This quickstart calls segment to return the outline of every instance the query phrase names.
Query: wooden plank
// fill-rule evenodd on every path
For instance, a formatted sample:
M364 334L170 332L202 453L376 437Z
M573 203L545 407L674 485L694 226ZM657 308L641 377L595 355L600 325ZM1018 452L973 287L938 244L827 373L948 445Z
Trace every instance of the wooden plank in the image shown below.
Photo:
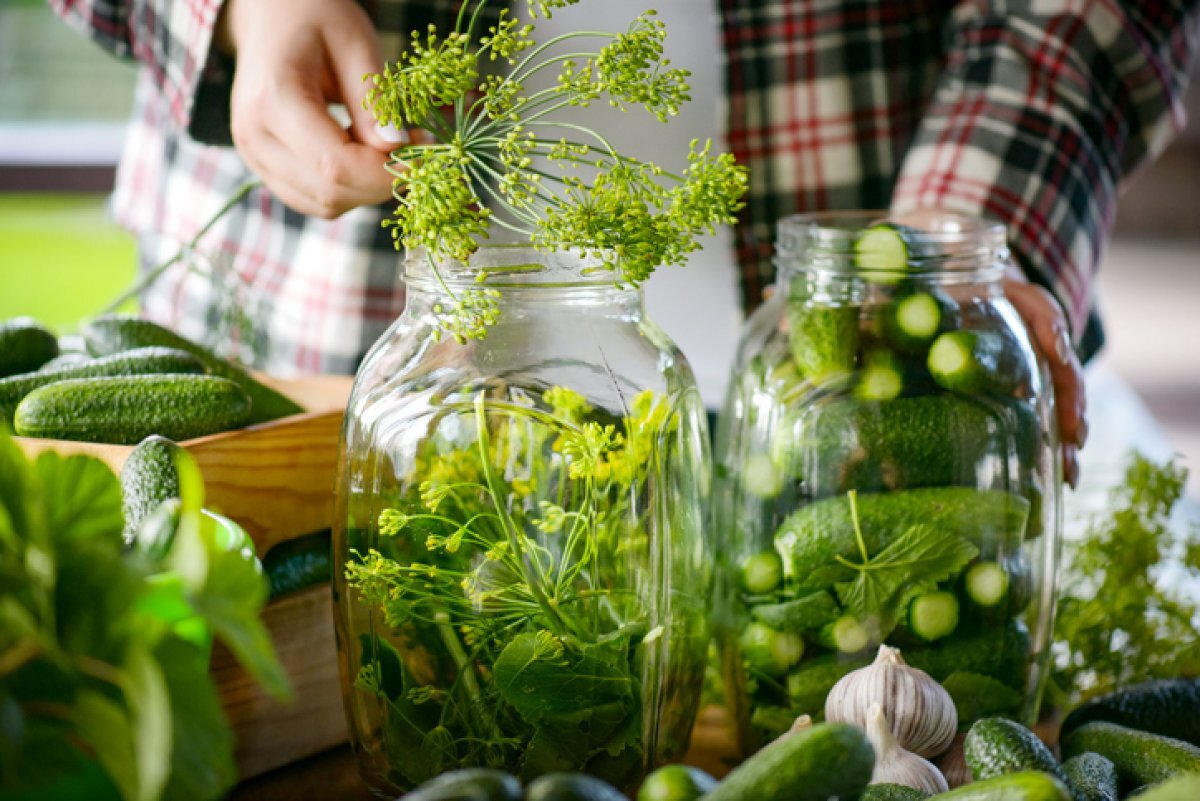
M267 606L262 617L292 684L294 696L290 703L280 703L269 696L251 679L222 645L215 645L210 671L218 686L221 700L236 737L235 757L242 780L250 778L343 743L348 737L342 703L330 587L321 585L283 598Z

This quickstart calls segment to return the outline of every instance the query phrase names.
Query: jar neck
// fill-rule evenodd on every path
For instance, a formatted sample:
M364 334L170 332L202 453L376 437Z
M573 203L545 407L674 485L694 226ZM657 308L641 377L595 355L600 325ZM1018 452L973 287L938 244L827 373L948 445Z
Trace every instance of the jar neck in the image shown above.
M850 212L796 215L780 221L776 244L776 263L782 278L804 275L833 281L863 278L867 271L877 280L916 279L932 284L986 284L999 282L1010 259L1003 226L965 215L946 212L930 219L921 230L889 223L885 211L856 211ZM869 231L876 234L879 227L889 228L895 235L890 242L887 233L882 237L887 254L883 260L871 259L867 268L862 251L871 249L872 243L863 236Z
M413 314L438 313L466 293L482 290L494 290L498 295L496 300L501 312L498 325L528 315L583 315L639 319L643 310L643 298L641 290L619 283L616 273L606 268L602 260L579 251L539 251L528 245L487 245L479 248L466 263L452 260L434 259L422 248L406 252L403 277L407 291L406 310Z

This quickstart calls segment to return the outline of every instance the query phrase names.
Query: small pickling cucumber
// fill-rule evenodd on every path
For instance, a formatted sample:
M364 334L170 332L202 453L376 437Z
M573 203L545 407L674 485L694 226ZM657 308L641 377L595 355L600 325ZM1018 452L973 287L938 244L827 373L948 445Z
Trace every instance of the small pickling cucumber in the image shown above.
M1001 634L993 627L970 632L957 632L953 635L926 646L910 648L904 651L904 657L910 666L923 670L937 680L942 681L955 672L962 671L985 675L1005 683L1023 682L1030 643L1030 635L1025 625L1020 620L1011 620L1004 624Z
M881 223L863 230L856 239L853 247L854 251L855 263L863 277L875 282L889 284L898 282L907 275L911 256L910 247L914 230L905 226L892 223Z
M713 777L701 769L691 766L672 764L657 769L646 778L639 789L636 801L695 801L716 787L718 783Z
M998 332L959 330L941 334L930 347L927 363L930 372L937 383L945 389L959 393L987 395L999 398L1013 396L1018 389L1028 384L1030 379L1028 368L1015 344Z
M755 553L743 560L739 574L740 584L743 590L754 595L762 595L772 592L781 585L783 577L783 562L778 553L772 550Z
M820 724L769 744L732 771L714 790L704 796L704 801L743 801L777 799L792 801L827 801L832 798L856 799L867 785L874 765L874 753L863 732L856 727L845 724Z
M964 741L964 757L976 782L1023 771L1040 771L1061 777L1059 765L1053 754L1034 732L1016 722L1002 718L992 717L979 720L972 725Z
M1085 723L1098 720L1106 721L1200 745L1200 679L1170 679L1151 681L1137 684L1091 700L1078 707L1069 714L1062 725L1062 737Z
M824 385L849 377L854 369L858 338L858 307L846 304L827 305L811 299L802 301L790 300L787 309L790 347L794 363L802 377L816 385Z
M64 367L75 366L91 361L92 357L86 353L74 352L59 353L60 354L44 364L38 370L41 372L53 371Z
M250 398L236 384L223 378L198 375L150 375L67 380L37 388L20 402L14 416L16 433L25 436L118 444L134 444L155 433L179 441L237 428L245 424L250 415Z
M885 402L897 398L905 389L905 377L901 366L891 354L886 351L873 351L864 356L864 365L857 375L853 395L860 400L867 401Z
M817 640L825 647L844 655L851 655L860 653L874 644L872 632L860 621L853 615L847 614L839 617L831 623L821 629Z
M899 293L880 312L878 320L878 330L883 339L898 352L911 356L924 356L938 333L957 328L960 309L954 299L938 289L930 287L922 289Z
M1003 566L993 561L981 561L971 566L967 571L965 577L966 590L971 601L980 606L990 608L999 604L1007 597L1009 582L1007 572Z
M758 622L751 622L745 628L740 639L743 658L752 669L771 676L784 674L802 658L804 651L804 641L801 636L778 631Z
M37 388L68 379L74 379L159 374L201 374L206 372L206 368L195 356L175 349L150 347L130 351L49 370L45 369L0 379L0 416L10 421L17 405L24 397Z
M819 628L836 620L838 616L838 606L832 595L828 591L820 590L795 599L775 604L760 604L751 608L751 614L756 620L781 631L797 634L802 634Z
M898 784L883 783L869 785L860 797L859 801L923 801L930 798L930 794L920 789Z
M468 768L445 773L430 780L411 792L403 796L406 801L522 801L522 785L516 778L499 770L484 768Z
M1200 797L1200 773L1191 773L1181 775L1148 789L1144 792L1126 797L1140 801L1197 801Z
M1075 801L1118 801L1119 797L1117 772L1112 762L1104 756L1090 752L1086 752L1066 760L1062 765L1062 772L1075 797Z
M1102 721L1092 721L1073 730L1062 738L1061 746L1064 757L1069 758L1090 751L1108 758L1114 765L1123 784L1129 786L1162 782L1180 773L1200 771L1200 747L1187 742Z
M157 346L178 349L192 354L200 359L213 375L233 381L249 396L253 404L248 424L258 424L302 412L302 408L289 398L257 381L248 371L166 328L150 321L128 316L108 315L92 319L80 329L93 355L102 356L136 348Z
M951 634L957 627L959 619L959 602L954 593L946 591L937 591L916 596L910 603L908 610L908 628L922 640L929 641L938 640Z
M624 795L611 785L600 779L587 775L575 773L553 773L544 775L530 783L525 792L524 801L627 801Z
M932 797L930 801L1072 801L1070 790L1060 779L1047 773L1036 771L1022 771L975 782Z
M59 354L59 344L54 334L31 317L19 317L0 322L0 377L27 373L38 369Z
M120 481L122 487L125 524L124 536L126 543L131 542L145 519L165 501L180 497L180 481L176 460L184 450L170 439L155 435L146 438L134 448L122 467Z

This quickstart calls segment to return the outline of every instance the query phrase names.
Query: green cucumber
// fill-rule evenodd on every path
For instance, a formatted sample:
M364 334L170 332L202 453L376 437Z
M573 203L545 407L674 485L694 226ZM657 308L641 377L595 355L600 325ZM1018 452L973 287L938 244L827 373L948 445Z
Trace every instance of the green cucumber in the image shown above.
M1009 550L1021 541L1029 506L1025 499L1008 492L955 487L936 487L884 493L859 494L857 504L860 524L866 549L874 554L914 524L928 524L959 534L979 546L984 553ZM802 589L827 589L829 582L814 572L835 564L837 556L850 560L860 553L847 499L840 496L817 501L800 508L787 517L776 533L776 546L790 565L791 575L798 578Z
M860 796L859 801L924 801L930 797L929 793L920 789L898 784L883 783L869 785Z
M853 392L854 397L864 401L886 402L897 398L905 388L906 383L902 368L891 354L885 351L874 351L864 356L864 367L858 372Z
M844 655L852 655L860 653L869 647L877 644L870 630L853 615L847 614L839 617L827 626L822 628L818 638L823 646Z
M1062 739L1061 746L1064 757L1069 758L1090 751L1108 758L1115 766L1123 784L1130 786L1162 782L1184 772L1200 772L1200 747L1187 742L1102 721L1092 721L1073 730Z
M802 658L804 651L804 639L798 635L781 632L757 622L750 622L742 633L740 640L743 658L752 669L764 674L773 676L784 674Z
M1136 684L1086 702L1071 712L1062 724L1062 736L1091 721L1106 721L1200 745L1200 679L1166 679Z
M89 354L76 352L61 353L38 368L38 372L47 372L57 370L64 367L75 366L92 361L92 357Z
M908 610L908 628L922 640L933 641L948 636L957 628L959 619L959 605L957 597L952 592L938 591L916 596L910 603Z
M712 776L696 767L675 764L662 767L647 776L638 791L637 801L694 801L716 787L718 783Z
M0 322L0 377L15 375L35 371L59 354L58 341L52 332L30 317L19 317Z
M764 453L751 454L740 467L741 484L746 493L755 498L764 499L772 499L782 491L786 477L769 455Z
M1127 798L1135 798L1139 801L1195 801L1200 798L1200 774L1190 773L1181 775L1148 789L1144 792L1134 795L1127 796Z
M811 299L801 300L794 299L788 302L787 313L790 347L794 363L802 377L816 385L826 385L849 377L854 369L858 338L858 307L845 304L827 305Z
M202 374L206 372L204 365L194 356L180 350L156 347L149 347L85 361L79 364L66 365L50 370L44 368L35 372L12 376L0 380L0 416L11 422L16 407L23 398L37 388L64 380L75 379L155 374Z
M801 634L817 629L836 620L838 616L838 606L829 591L819 590L796 599L776 604L760 604L751 608L751 615L757 620L780 631L796 634Z
M250 400L242 389L232 382L218 377L194 375L155 375L67 380L41 387L23 398L14 415L16 432L24 436L134 445L154 433L176 440L184 440L241 427L250 415Z
M524 801L627 801L624 795L611 785L597 778L582 774L570 773L554 773L544 775L530 783L525 792Z
M955 300L943 292L934 288L900 293L881 310L877 329L886 343L898 352L910 356L924 357L937 334L958 327L959 309Z
M996 717L977 720L969 730L963 744L965 760L970 769L974 780L979 781L1022 771L1040 771L1062 777L1056 758L1037 735L1027 728L1013 721Z
M998 626L971 632L958 632L954 635L927 646L906 649L903 656L909 665L924 671L940 682L957 671L981 674L1006 683L1018 681L1023 684L1030 647L1030 635L1024 624L1018 620L1010 620L998 631Z
M213 375L227 379L240 386L251 399L253 406L247 424L258 424L302 412L303 408L289 398L257 381L244 368L217 356L209 350L156 323L128 316L110 315L96 318L84 325L81 332L85 338L89 349L94 355L102 356L136 348L155 346L168 347L188 352L199 358Z
M1015 716L1023 700L1023 695L1003 682L993 677L967 671L955 671L940 682L954 702L961 732L979 719L998 715Z
M777 552L772 550L760 552L746 558L742 563L739 576L742 589L753 595L762 595L772 592L781 585L783 577L783 561Z
M1062 765L1062 772L1075 797L1075 801L1118 801L1119 797L1117 772L1112 762L1104 756L1090 752L1086 752L1066 760Z
M975 782L932 797L929 801L1072 801L1070 790L1060 779L1047 773L1035 771L1022 771Z
M1010 397L1030 382L1029 370L1016 344L998 332L959 330L941 334L930 347L927 363L934 380L945 389L959 393L987 395L999 398Z
M787 684L788 694L795 712L794 716L801 714L808 714L814 717L823 715L825 700L830 691L837 682L848 673L868 663L870 659L864 658L846 659L833 655L825 655L808 660L800 664L788 675Z
M994 607L1007 597L1009 585L1008 574L1004 567L993 561L983 561L970 566L965 575L965 583L968 596L975 604L984 607Z
M331 579L331 535L329 529L277 544L271 548L262 559L264 574L270 583L270 600L327 582Z
M904 278L907 273L911 255L910 250L914 229L893 223L882 223L863 230L857 237L853 247L856 265L864 278L879 283L895 283Z
M126 542L132 542L138 530L148 516L165 501L180 497L180 481L175 459L184 450L169 439L155 435L146 438L135 447L122 467L120 478L123 494L123 508L125 520L124 538Z
M522 801L522 788L520 782L514 777L501 771L487 768L468 768L442 774L430 780L404 796L405 801Z
M732 771L714 790L704 796L704 801L748 801L752 799L786 799L790 801L827 801L832 798L856 799L868 784L874 764L874 753L863 732L854 726L843 724L820 724L769 744Z

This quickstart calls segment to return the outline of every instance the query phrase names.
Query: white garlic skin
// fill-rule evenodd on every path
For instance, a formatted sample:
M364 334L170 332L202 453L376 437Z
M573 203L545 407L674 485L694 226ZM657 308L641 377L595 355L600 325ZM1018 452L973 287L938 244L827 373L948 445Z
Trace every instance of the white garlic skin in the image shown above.
M872 784L888 783L912 787L934 795L948 791L949 787L946 779L936 766L924 758L902 748L892 733L889 723L880 706L875 703L870 711L865 732L875 751L876 759L870 782Z
M882 645L874 662L845 676L835 685L826 698L825 713L827 722L845 722L866 729L870 709L873 704L879 704L900 746L922 757L932 758L946 751L957 733L958 720L953 700L941 685L924 672L906 665L898 650Z

